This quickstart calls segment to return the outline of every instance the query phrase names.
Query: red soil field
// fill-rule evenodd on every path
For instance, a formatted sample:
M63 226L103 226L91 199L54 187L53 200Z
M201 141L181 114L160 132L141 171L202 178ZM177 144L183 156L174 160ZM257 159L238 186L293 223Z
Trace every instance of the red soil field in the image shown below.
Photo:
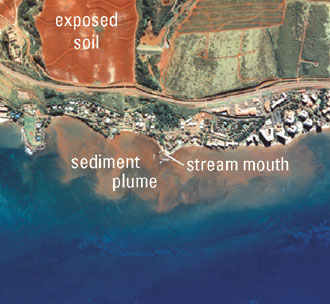
M42 39L42 50L47 70L52 78L60 81L71 82L76 84L95 85L107 85L120 82L127 83L132 83L135 79L134 71L135 59L135 35L138 17L135 5L135 0L102 0L98 1L92 0L45 0L44 10L36 19L36 24ZM71 27L56 27L56 16L69 17L79 16L82 18L85 16L111 17L118 11L118 27L114 28L108 26L101 31L97 31L92 26L88 27L81 26L75 30ZM74 49L74 40L78 38L82 40L98 33L100 40L100 45L99 49L79 50Z
M245 29L263 27L268 27L282 24L284 19L286 0L239 0L233 3L231 0L197 0L196 5L186 20L184 21L179 30L179 34L217 32L227 30Z
M17 9L21 1L22 0L0 0L0 16L1 16L11 23L15 23L16 19L16 17Z

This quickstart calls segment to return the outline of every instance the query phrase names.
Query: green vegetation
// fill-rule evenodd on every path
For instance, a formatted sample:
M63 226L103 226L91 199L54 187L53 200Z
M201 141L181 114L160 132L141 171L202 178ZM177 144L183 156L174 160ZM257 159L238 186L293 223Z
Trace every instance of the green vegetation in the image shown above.
M137 0L136 5L139 17L139 20L136 37L137 45L139 42L141 37L142 37L145 30L148 25L149 21L151 22L153 29L153 33L157 36L165 25L174 17L172 10L173 4L171 5L163 6L161 0Z
M55 102L59 104L63 102L65 97L63 93L55 91L55 90L45 88L43 92L44 94L44 98L47 99L52 99L52 103L54 98L55 99L59 102Z
M274 41L274 45L278 67L278 74L279 78L293 78L297 77L297 71L305 24L304 24L308 17L308 23L306 29L306 35L304 40L302 56L302 62L299 67L300 71L300 77L304 78L323 77L329 77L329 60L330 48L329 46L330 40L328 24L329 24L329 6L324 4L310 4L296 1L288 4L284 23L280 28L278 32L278 40ZM273 32L275 34L273 38L277 36L275 29Z
M26 138L28 142L29 143L34 146L35 146L36 143L35 138L35 129L36 121L34 117L28 115L24 115L24 129L26 134Z
M141 37L143 36L144 32L148 25L148 22L151 20L153 13L152 11L154 7L154 0L137 0L136 5L139 17L139 22L137 27L136 36L136 43L138 46Z
M245 55L240 57L240 65L241 81L246 81L249 79L256 79L253 81L248 81L249 86L256 85L266 79L272 78L276 76L277 66L275 58L275 54L273 50L272 41L266 29L262 28L262 29L253 29L245 32L244 35L242 47L242 53L248 53Z
M276 76L276 63L271 40L265 29L253 29L244 33L242 44L241 43L241 31L225 31L209 34L209 42L207 50L206 34L198 34L180 35L176 38L175 45L175 51L164 79L165 86L168 92L175 96L190 98L194 98L210 96L223 92L249 87L255 85L264 80ZM244 53L246 55L238 55Z
M163 28L167 25L169 26L166 36L168 40L171 39L177 27L187 16L190 11L186 10L176 18L174 18L174 13L178 13L183 5L187 0L172 1L170 5L163 5L161 0L137 0L136 5L139 17L136 35L136 45L138 46L143 35L149 23L152 25L152 30L155 36L158 36ZM135 69L136 71L136 79L137 83L150 89L161 91L162 89L159 82L160 78L160 72L157 66L160 58L157 54L148 58L147 62L143 61L137 56ZM149 69L149 64L152 71L152 74ZM176 23L172 21L176 19Z
M41 73L39 75L33 68L31 64L21 65L23 64L11 61L6 61L8 62L3 62L3 64L12 70L22 74L25 75L27 75L35 79L38 79L50 81L48 77Z
M174 8L175 13L177 14L175 20L172 21L169 27L168 32L167 38L169 42L172 39L174 34L177 30L180 25L186 20L189 15L190 11L194 6L194 5L197 0L191 1L190 4L188 4L184 10L181 10L182 7L184 3L188 1L185 0L178 0L177 2L176 0L176 5Z
M12 60L9 50L9 40L8 33L6 32L2 32L0 36L0 58L3 59L8 60Z
M10 61L12 62L6 62L6 66L13 70L23 74L28 75L34 79L52 81L44 72L45 68L45 64L42 55L41 50L42 44L40 35L35 25L35 21L34 16L38 15L42 10L44 1L30 0L22 0L22 1L18 8L18 24L25 36L27 36L29 40L29 51L28 48L28 42L25 40L21 50L22 58L22 63L18 62ZM13 58L7 58L11 60Z
M88 95L80 94L79 98L83 99L84 100L92 102L96 104L103 105L107 108L112 109L119 112L119 113L123 113L126 107L125 98L126 97L122 94L116 93L104 93L101 92L97 93L93 93L92 95Z
M158 67L159 61L160 63L161 56L159 55L154 55L150 57L149 56L148 60L152 70L153 74L158 81L159 81L160 77L160 71Z
M172 44L174 52L163 81L167 92L174 96L190 98L198 98L250 87L254 86L266 80L275 78L284 79L297 78L297 68L300 67L300 78L330 78L330 19L329 14L330 4L309 3L304 1L293 1L287 3L284 21L282 25L244 30L242 39L242 31L238 30L210 32L207 45L205 33L180 34ZM200 14L189 17L194 26L200 30L203 22L210 22L202 12L208 11L208 3L214 6L215 3L222 4L230 3L231 10L238 16L240 12L240 3L252 3L246 0L229 1L225 0L216 0L214 1L205 1L201 4L197 4L196 9ZM264 18L275 17L280 16L281 10L263 11ZM216 8L207 16L226 15L226 6L220 9ZM302 46L303 42L302 61L299 67L299 58ZM303 34L307 17L306 35L303 41ZM250 4L255 10L261 3ZM279 6L274 2L268 4L264 1L262 5L272 5ZM239 22L236 29L240 27Z
M35 23L34 16L38 14L42 11L43 7L43 1L31 0L23 0L20 5L18 9L18 19L19 25L25 33L29 35L30 41L30 53L33 57L35 63L43 68L45 68L44 62L41 56L41 49L42 43L40 35L36 27Z
M157 120L156 129L167 131L170 129L179 128L180 123L180 119L181 117L168 105L164 103L157 102L157 103L148 104L137 111L141 113L142 114L152 114L156 116Z
M252 132L257 133L264 124L265 120L264 118L258 119L236 119L219 116L216 123L216 131L223 133L227 133L229 138L237 142L241 142L247 138Z
M172 104L168 104L168 105L171 109L173 111L183 119L186 120L192 117L201 111L201 109L199 108L192 108L185 106L181 106Z
M156 79L155 79L150 75L147 62L143 62L139 57L136 59L136 82L144 86L153 90L161 91L161 88L159 84Z
M61 105L65 104L69 100L83 100L88 101L96 105L102 105L107 108L111 109L120 113L122 113L126 110L140 105L139 99L130 98L126 97L122 94L116 93L105 93L99 92L88 95L81 93L76 92L72 93L64 94L51 89L46 88L39 92L38 88L34 92L42 102L41 108L43 109L50 105Z
M34 92L42 102L42 106L40 108L44 113L46 110L47 105L63 105L64 102L66 97L63 93L55 91L56 90L49 89L45 88L47 89L44 89L40 92L39 90L35 90L35 92ZM60 113L56 113L57 115Z
M157 119L156 129L162 131L168 131L172 129L178 128L180 125L180 119L187 120L195 115L200 112L200 109L185 107L177 105L168 104L154 99L152 100L147 100L142 98L141 100L147 101L145 105L138 107L137 111L142 114L146 114L155 115Z
M175 51L171 61L166 75L164 75L164 83L167 90L169 92L176 96L189 97L199 97L207 95L214 91L212 87L212 83L217 77L215 72L218 68L218 62L211 60L208 61L199 56L200 50L205 49L206 41L205 35L199 34L193 34L189 35L181 35L176 38L175 45Z
M156 36L159 34L162 29L174 16L173 12L171 11L172 5L167 5L169 6L161 6L161 7L159 11L154 18L151 19L151 22L153 27L153 31Z
M2 93L2 95L1 97L7 100L7 101L13 109L18 110L20 110L24 104L29 103L34 104L38 104L39 102L38 98L35 98L34 96L30 99L23 99L19 98L19 94L18 94L21 89L21 88L16 87L8 90L9 91L9 95L6 91L2 90L2 86L0 86L0 89Z
M164 106L171 112L175 112L180 118L187 119L201 111L197 108L192 108L185 106L170 104L169 105L154 98L150 98L139 96L133 96L116 93L105 93L99 92L88 95L81 93L72 93L64 94L51 89L42 89L36 88L33 92L45 107L49 105L63 105L69 100L83 100L88 101L96 105L100 105L123 114L126 111L133 111L138 110L149 111L151 114L152 109L165 109ZM13 101L17 100L17 105L19 109L22 104L18 101L17 94L17 90L12 90L10 99Z
M10 93L9 100L10 100L10 104L15 108L17 109L21 108L22 105L21 104L18 98L18 90L16 89L12 89Z
M99 35L103 33L104 33L104 27L101 25L96 26L98 27L94 27L94 29L95 33Z
M275 49L276 58L278 65L278 74L280 78L295 78L297 73L297 69L301 44L304 28L304 24L306 12L308 5L302 2L295 2L291 3L288 3L284 23L280 28L277 41L275 41L276 44L274 45Z
M151 99L143 97L129 96L125 96L125 101L126 105L125 109L128 110L133 110L137 108L138 107L151 103L156 101L156 99Z
M329 18L329 9L327 5L311 5L309 12L309 19L307 28L305 42L302 57L302 59L309 62L303 62L301 66L302 70L302 77L329 77L329 70L330 48L330 38L327 32L327 27L330 21Z

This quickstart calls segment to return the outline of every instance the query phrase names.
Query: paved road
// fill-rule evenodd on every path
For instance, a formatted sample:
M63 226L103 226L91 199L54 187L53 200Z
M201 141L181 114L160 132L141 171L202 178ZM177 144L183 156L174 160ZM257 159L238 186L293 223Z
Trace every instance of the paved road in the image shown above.
M61 84L36 80L27 75L11 70L1 63L0 64L0 71L4 73L9 78L14 78L30 86L37 86L67 92L71 92L76 91L88 93L95 92L119 93L136 95L151 98L157 98L163 101L175 104L178 104L193 107L200 107L211 106L223 102L231 102L241 98L246 98L261 94L268 93L282 92L295 89L312 88L330 88L330 80L299 80L290 79L292 80L275 81L262 84L260 86L253 89L247 89L246 91L236 92L227 95L221 94L209 98L191 99L184 99L176 98L149 91L137 86L133 85L107 87L103 88L82 86Z

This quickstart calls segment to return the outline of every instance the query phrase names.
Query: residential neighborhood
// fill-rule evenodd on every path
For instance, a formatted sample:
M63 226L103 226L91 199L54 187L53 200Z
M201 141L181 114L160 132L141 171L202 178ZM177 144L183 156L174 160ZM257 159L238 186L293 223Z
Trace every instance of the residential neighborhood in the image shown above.
M59 116L64 115L81 120L97 132L110 139L124 131L135 132L155 139L164 151L171 153L185 146L204 146L210 149L234 149L240 146L260 145L268 147L277 144L287 144L300 134L315 130L319 132L329 127L330 117L330 90L307 90L287 92L266 95L237 101L224 106L206 107L189 117L181 117L171 112L170 108L159 108L155 101L136 109L129 109L121 111L108 108L87 99L79 98L69 98L60 103L51 104L47 106L47 113L42 114L34 104L26 102L20 111L4 104L0 106L0 118L14 121L21 124L24 128L24 137L27 147L32 151L44 148L46 135L45 130L50 122L52 116ZM168 118L163 115L165 111Z

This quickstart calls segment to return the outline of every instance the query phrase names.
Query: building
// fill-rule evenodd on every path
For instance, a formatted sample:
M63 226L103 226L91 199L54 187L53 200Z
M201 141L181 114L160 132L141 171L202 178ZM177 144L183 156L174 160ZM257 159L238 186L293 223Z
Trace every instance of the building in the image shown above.
M306 94L302 94L302 100L303 104L307 104L310 100L309 96Z
M308 117L309 116L307 111L306 110L302 110L298 115L300 119L301 118L303 120L307 119Z
M283 144L285 145L288 138L287 137L284 133L278 133L277 136L278 141Z
M291 127L287 129L287 132L291 135L295 135L296 134L298 130L297 126L294 125L292 126Z
M0 112L4 112L7 113L8 112L8 108L6 106L0 105Z
M271 108L273 110L277 107L281 105L282 104L287 101L287 94L285 93L283 93L279 99L275 100L272 101Z
M289 116L287 116L285 120L285 124L286 123L290 125L292 125L295 121L295 119L293 115Z
M307 119L304 123L304 127L308 129L312 128L313 126L313 120L309 118L310 119Z
M318 94L314 93L312 93L310 97L311 100L315 103L318 99Z
M260 137L262 141L263 141L265 145L271 145L271 144L274 139L274 130L273 128L269 128L267 129L261 129L259 133L260 133Z

